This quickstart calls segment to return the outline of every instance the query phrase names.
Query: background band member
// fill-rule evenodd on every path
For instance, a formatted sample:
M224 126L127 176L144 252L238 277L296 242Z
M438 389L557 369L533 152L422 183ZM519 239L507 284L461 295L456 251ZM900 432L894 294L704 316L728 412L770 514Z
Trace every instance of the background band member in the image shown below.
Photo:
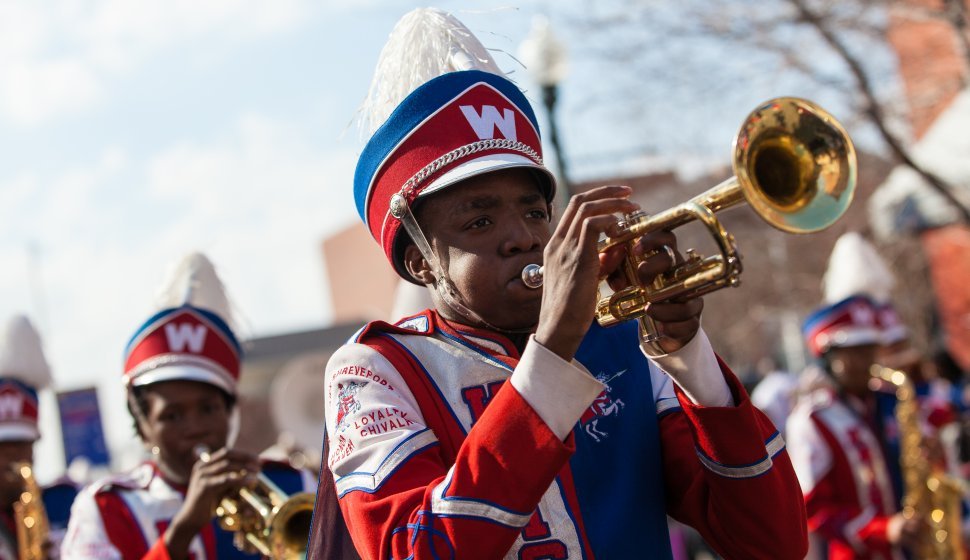
M357 549L364 558L670 558L666 513L697 527L722 555L739 558L803 558L807 546L803 503L782 441L768 419L753 407L736 377L716 358L699 324L702 301L664 302L649 307L659 324L666 355L646 359L634 323L603 330L593 322L593 303L600 274L613 272L623 254L610 254L602 264L595 245L601 233L612 231L618 214L635 210L626 187L602 187L573 197L554 232L550 220L555 181L542 164L536 117L521 91L498 71L489 54L462 24L444 12L428 9L411 12L399 23L381 55L369 103L377 128L358 161L354 192L361 216L401 277L430 288L435 308L394 323L370 323L332 357L326 372L326 415L335 492ZM653 255L639 272L645 281L670 268L676 256L674 235L665 233L645 237L637 249ZM545 287L533 291L520 280L523 265L542 262L545 267ZM416 82L401 83L395 68L411 77L432 68Z
M0 344L0 439L0 511L4 522L0 528L0 559L15 559L24 543L17 543L17 521L12 507L25 490L25 482L16 467L21 464L34 464L33 445L40 436L38 425L39 404L37 391L49 385L51 380L50 370L43 353L40 337L27 318L23 316L14 316L7 323ZM77 491L71 482L64 479L42 490L42 502L47 517L48 535L34 533L38 538L47 542L45 546L48 555L55 558L68 523L70 508Z
M789 450L805 496L810 530L817 532L828 541L828 557L832 560L856 558L902 558L900 547L913 544L918 522L906 519L898 513L901 488L898 465L899 447L891 426L895 425L893 414L896 401L894 391L870 385L870 371L883 340L881 329L876 320L876 306L866 296L855 296L822 308L809 316L804 327L807 344L812 353L821 359L829 381L801 398L788 420L787 429Z
M125 351L124 379L128 389L128 404L138 434L152 458L129 473L101 480L85 488L77 498L63 549L63 558L185 559L252 558L233 547L233 534L220 528L212 513L221 498L250 483L261 468L284 492L292 493L314 487L312 477L281 464L261 464L255 455L232 448L231 428L240 370L241 348L232 327L232 314L223 287L210 262L200 254L191 254L180 263L163 293L158 310L135 333ZM200 460L200 445L212 452L208 461Z
M887 367L903 371L914 384L920 400L924 418L935 430L955 420L960 400L958 392L946 379L931 374L935 368L923 366L929 362L913 343L910 330L900 319L892 302L892 290L895 284L894 275L874 247L858 232L847 232L838 239L833 249L824 281L825 301L830 304L855 295L865 295L871 298L877 309L876 319L882 333L882 343L876 358L878 363Z

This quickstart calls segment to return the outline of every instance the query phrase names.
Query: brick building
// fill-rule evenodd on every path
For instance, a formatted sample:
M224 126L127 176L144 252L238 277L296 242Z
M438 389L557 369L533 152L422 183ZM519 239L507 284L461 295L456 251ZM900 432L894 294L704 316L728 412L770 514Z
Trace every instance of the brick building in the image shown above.
M970 124L970 91L967 87L970 59L970 37L963 28L962 33L948 20L928 14L940 14L948 4L951 18L961 16L955 8L958 4L936 0L907 0L893 5L889 38L898 55L900 73L906 90L914 160L955 187L951 192L965 206L970 206L970 136L966 132ZM911 169L900 166L893 170L873 198L871 209L873 227L888 247L917 235L928 263L933 292L933 305L926 305L925 316L930 317L932 336L925 347L930 350L946 347L964 370L970 370L970 291L965 280L970 276L970 230L950 204L933 190ZM966 1L962 18L966 27L970 3Z

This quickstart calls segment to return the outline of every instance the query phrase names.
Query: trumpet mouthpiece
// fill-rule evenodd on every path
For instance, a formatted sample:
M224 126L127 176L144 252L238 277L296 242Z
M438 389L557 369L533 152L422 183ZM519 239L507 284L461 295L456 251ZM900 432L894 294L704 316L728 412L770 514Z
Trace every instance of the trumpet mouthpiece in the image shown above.
M537 289L543 285L543 267L540 265L532 263L525 266L522 271L521 276L522 280L526 287L533 289Z
M209 447L203 444L199 444L193 448L193 452L198 459L205 463L207 463L211 460L211 456Z

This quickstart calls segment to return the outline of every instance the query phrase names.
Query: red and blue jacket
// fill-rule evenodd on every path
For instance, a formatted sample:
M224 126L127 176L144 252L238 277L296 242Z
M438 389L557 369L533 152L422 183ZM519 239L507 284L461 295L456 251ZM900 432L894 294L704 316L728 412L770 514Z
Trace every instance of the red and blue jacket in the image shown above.
M394 325L372 322L331 358L326 373L326 414L330 451L327 464L333 473L340 507L357 549L363 558L670 558L666 514L696 527L725 558L803 558L807 547L805 511L797 481L778 431L750 402L734 375L721 363L716 382L728 385L735 406L703 407L694 404L659 367L641 354L635 324L603 329L594 324L572 363L567 363L532 340L521 353L502 335L447 322L430 310Z
M67 532L61 548L61 559L69 560L168 560L169 556L163 540L164 533L184 502L186 488L170 483L162 477L155 464L146 462L128 473L107 478L85 487L74 501ZM234 534L221 528L214 518L192 541L188 553L193 560L259 559L259 555L242 553L233 544ZM281 463L264 462L263 473L287 494L305 491L315 491L316 486L312 476Z

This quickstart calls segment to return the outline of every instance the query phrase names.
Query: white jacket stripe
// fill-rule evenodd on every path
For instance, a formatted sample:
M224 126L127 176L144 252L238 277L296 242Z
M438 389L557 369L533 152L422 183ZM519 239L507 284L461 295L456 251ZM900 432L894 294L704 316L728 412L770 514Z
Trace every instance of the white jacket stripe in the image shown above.
M524 514L504 509L498 506L479 500L467 499L444 496L451 483L454 467L452 467L444 480L435 487L432 493L432 513L441 516L455 516L479 518L499 523L514 528L521 528L528 524L533 514L532 512Z
M660 416L669 411L679 409L681 408L679 401L676 397L667 397L656 400L656 411L659 417Z
M371 493L377 490L388 476L413 455L430 445L437 443L437 439L434 433L429 429L424 429L410 436L393 450L382 462L374 473L362 472L354 472L340 478L335 481L337 492L340 497L353 490L360 490Z
M767 454L765 458L754 464L736 467L724 465L714 461L704 454L698 449L697 453L701 463L709 470L724 477L737 479L744 478L750 478L758 476L768 471L773 465L772 457L778 454L785 446L784 440L778 432L767 441L765 447Z

